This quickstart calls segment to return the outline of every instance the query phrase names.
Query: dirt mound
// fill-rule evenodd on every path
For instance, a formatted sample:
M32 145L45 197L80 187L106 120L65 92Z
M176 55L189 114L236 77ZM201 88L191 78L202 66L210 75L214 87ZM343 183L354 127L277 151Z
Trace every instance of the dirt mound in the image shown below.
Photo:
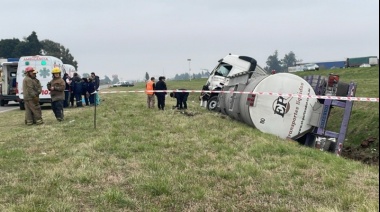
M350 159L360 161L366 164L379 166L379 143L377 138L370 137L362 141L360 145L355 147L356 146L350 146L344 147L341 156Z

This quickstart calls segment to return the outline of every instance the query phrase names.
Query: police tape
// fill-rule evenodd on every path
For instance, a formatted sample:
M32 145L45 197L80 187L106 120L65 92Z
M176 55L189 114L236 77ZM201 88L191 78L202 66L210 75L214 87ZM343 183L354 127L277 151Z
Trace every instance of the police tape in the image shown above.
M340 100L351 101L372 102L379 102L379 98L361 97L354 97L340 96L318 95L310 95L296 94L286 93L264 92L258 92L236 91L230 91L212 90L214 91L206 90L153 90L134 90L132 91L99 91L98 93L104 94L125 93L147 93L145 92L168 93L172 92L175 93L220 93L225 94L223 93L236 94L241 94L262 95L278 96L287 97L293 97L304 98L319 99Z

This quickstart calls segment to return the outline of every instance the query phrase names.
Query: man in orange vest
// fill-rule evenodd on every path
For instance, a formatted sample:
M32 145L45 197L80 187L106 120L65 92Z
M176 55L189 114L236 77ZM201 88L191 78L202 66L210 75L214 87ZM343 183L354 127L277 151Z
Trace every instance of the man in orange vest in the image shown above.
M151 77L150 82L149 80L146 84L147 103L148 107L149 108L154 108L155 100L154 92L155 88L155 78L153 77Z

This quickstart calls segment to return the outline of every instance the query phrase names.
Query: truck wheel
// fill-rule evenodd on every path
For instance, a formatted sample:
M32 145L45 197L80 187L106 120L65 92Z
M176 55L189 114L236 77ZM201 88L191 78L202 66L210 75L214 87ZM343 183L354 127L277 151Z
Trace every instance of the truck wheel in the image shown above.
M213 111L218 111L218 96L214 96L210 98L207 102L207 109Z
M0 100L0 106L4 106L5 105L5 101L4 100Z
M20 101L19 104L20 110L25 110L25 107L24 102Z

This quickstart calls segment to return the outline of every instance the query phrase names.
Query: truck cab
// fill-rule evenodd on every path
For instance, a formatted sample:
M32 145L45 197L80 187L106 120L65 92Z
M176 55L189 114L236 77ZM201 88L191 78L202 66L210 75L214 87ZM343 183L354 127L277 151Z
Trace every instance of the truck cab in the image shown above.
M249 77L256 76L268 76L267 72L261 68L253 58L245 56L233 55L230 54L225 57L219 60L218 65L214 68L209 77L206 83L201 90L212 92L202 92L200 98L201 102L201 106L205 107L210 110L218 110L218 91L221 91L225 85L228 85L230 77L235 75L247 73ZM214 93L211 91L215 91Z
M18 102L19 100L18 96L16 95L17 93L17 75L18 61L14 61L8 60L9 61L1 63L2 69L2 78L0 86L0 106L4 106L4 105L8 104L9 101L14 101Z

